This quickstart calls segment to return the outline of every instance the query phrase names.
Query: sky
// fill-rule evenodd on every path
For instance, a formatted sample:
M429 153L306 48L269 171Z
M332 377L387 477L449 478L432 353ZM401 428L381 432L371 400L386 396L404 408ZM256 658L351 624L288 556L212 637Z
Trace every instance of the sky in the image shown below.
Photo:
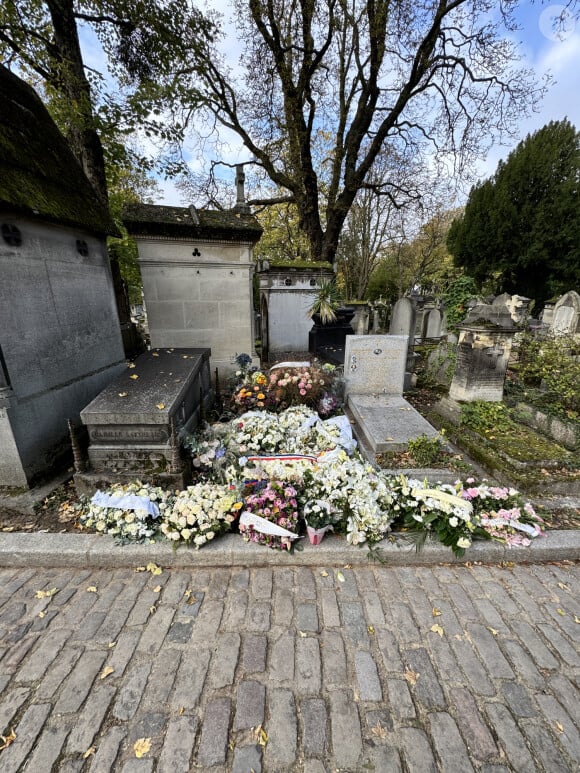
M477 163L474 173L481 179L493 175L499 160L507 158L509 153L527 134L532 133L549 122L567 118L580 130L580 20L576 22L562 4L552 4L537 2L521 2L515 15L521 29L509 34L516 40L522 55L521 65L533 69L538 79L549 73L553 81L537 112L523 118L519 124L517 136L503 145L494 144L483 160ZM225 143L220 150L220 158L230 163L238 163L249 159L249 153L231 131L229 136L224 136ZM102 70L103 65L102 56L95 39L85 33L82 37L83 49L87 64ZM178 205L184 204L183 198L172 180L158 180L162 197L158 204ZM225 37L224 48L232 65L238 61L241 51L240 44L233 27L229 27L230 34ZM186 158L193 169L199 166L196 151L186 149ZM208 6L225 12L228 0L208 0ZM561 29L554 29L553 19L564 12L564 23ZM234 170L225 170L224 175L231 175L233 188Z
M544 5L526 2L520 4L516 17L521 28L514 36L523 55L522 64L532 68L539 78L549 72L553 80L538 112L520 121L518 138L506 146L498 145L492 148L487 157L477 168L481 178L489 177L495 171L498 161L505 158L521 139L550 122L567 118L580 131L580 21L575 22L570 13L560 4ZM563 10L565 22L561 30L555 30L552 23L555 16L559 15Z

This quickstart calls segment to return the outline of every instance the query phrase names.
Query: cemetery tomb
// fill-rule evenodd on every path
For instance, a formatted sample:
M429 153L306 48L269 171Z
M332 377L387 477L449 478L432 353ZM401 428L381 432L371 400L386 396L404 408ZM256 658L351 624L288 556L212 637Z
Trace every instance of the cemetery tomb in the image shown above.
M193 207L181 207L135 204L124 209L124 224L137 243L151 346L160 348L183 347L210 347L212 352L212 370L218 368L220 376L233 373L236 369L234 358L237 353L248 353L258 365L254 344L253 277L253 247L260 237L263 229L242 204L230 211L198 210Z
M344 374L345 380L345 401L355 421L355 433L361 442L362 450L372 457L379 453L405 451L409 440L423 434L434 438L438 433L402 396L407 356L407 336L371 335L366 336L347 336L346 341Z
M70 463L70 446L67 419L78 420L80 411L126 366L105 236L117 232L107 209L99 199L66 142L33 89L0 64L0 100L3 112L0 124L0 372L0 489L25 489Z
M157 349L137 357L133 368L128 368L82 411L81 418L88 431L88 471L76 474L75 479L85 489L95 490L97 481L126 481L136 478L161 480L167 485L185 486L187 482L187 470L178 469L175 444L176 436L181 430L190 431L197 426L204 411L211 407L212 395L209 364L210 349Z
M508 308L504 305L490 305L480 304L471 310L463 324L458 327L459 331L456 365L449 393L450 399L458 401L479 401L498 402L502 401L505 376L510 355L513 338L516 331Z
M308 350L309 334L313 323L307 312L314 302L320 281L331 281L335 276L329 263L313 263L307 266L301 266L297 260L296 267L288 264L279 265L262 260L258 268L262 337L262 358L267 360L270 356L285 352Z

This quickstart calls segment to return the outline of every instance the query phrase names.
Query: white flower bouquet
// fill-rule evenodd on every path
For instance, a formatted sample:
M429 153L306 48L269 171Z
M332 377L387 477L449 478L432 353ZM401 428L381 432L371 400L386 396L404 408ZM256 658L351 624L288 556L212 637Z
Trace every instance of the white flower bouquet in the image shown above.
M121 542L133 541L138 542L153 538L158 534L160 518L171 505L174 497L173 492L139 481L126 484L113 484L107 493L97 492L92 500L83 501L79 521L81 528L89 528L115 537Z
M227 486L213 483L198 483L177 494L170 510L166 511L161 523L161 532L170 540L175 543L182 541L200 547L221 534L229 531L243 505L236 495L236 491Z

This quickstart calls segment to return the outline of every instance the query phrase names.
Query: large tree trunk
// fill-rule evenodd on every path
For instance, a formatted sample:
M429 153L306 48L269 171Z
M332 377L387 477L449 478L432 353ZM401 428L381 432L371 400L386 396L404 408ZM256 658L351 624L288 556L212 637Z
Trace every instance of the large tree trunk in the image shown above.
M103 203L108 204L108 198L103 149L95 124L89 83L84 72L83 62L78 35L77 23L74 15L73 0L47 0L54 30L54 41L58 54L55 77L66 97L75 108L75 113L68 130L67 138L73 152Z

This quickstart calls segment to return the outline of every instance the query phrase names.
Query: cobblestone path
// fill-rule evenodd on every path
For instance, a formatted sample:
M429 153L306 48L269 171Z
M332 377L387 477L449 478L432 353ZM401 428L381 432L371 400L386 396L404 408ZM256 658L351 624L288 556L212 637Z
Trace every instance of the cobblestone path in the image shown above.
M0 753L1 773L92 772L269 771L366 771L420 773L575 771L580 770L580 703L578 690L580 623L579 565L565 563L542 566L395 568L374 565L353 569L293 568L136 572L132 570L0 570L0 730L11 742Z

